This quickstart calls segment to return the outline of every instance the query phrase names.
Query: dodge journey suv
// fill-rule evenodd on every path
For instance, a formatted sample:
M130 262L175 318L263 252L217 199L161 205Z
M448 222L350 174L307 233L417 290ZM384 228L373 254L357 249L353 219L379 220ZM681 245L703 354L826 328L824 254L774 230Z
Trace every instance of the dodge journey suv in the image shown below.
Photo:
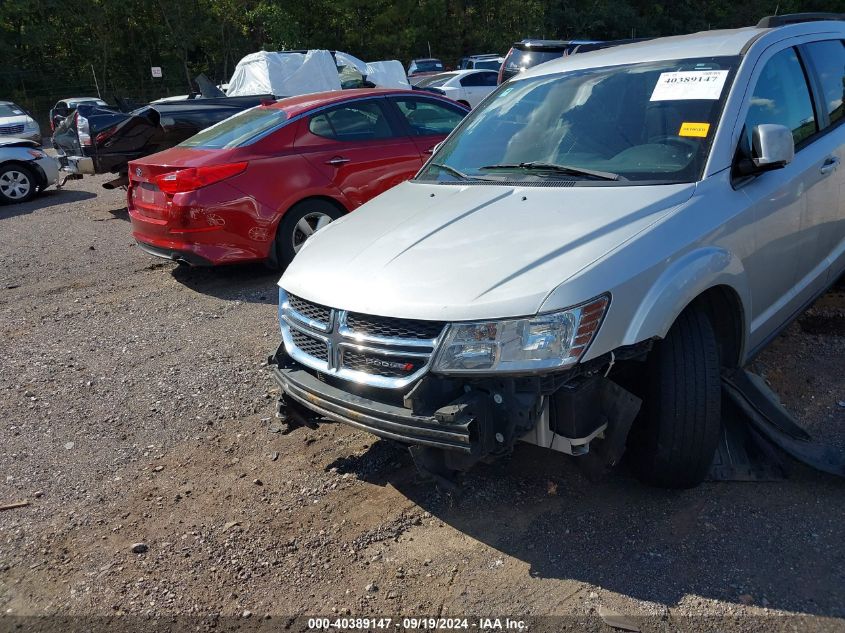
M280 280L281 345L274 356L274 374L284 390L279 410L293 426L335 421L409 444L419 467L438 477L509 453L518 439L609 467L624 456L641 479L660 486L690 487L707 475L720 436L720 371L744 365L845 270L845 204L843 98L845 23L833 20L793 23L783 16L746 28L659 39L576 55L528 70L500 87L447 138L413 180L397 186L316 234L306 243Z

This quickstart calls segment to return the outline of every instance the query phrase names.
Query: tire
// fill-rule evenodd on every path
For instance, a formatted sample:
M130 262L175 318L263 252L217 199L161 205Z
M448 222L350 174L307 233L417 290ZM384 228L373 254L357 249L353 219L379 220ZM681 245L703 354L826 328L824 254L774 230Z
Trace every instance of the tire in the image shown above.
M7 164L0 167L0 202L6 204L18 203L28 201L36 195L38 188L38 181L34 172L29 168L25 166L17 164Z
M710 469L718 443L721 429L721 401L720 362L715 330L703 310L692 307L682 313L665 338L654 347L648 358L645 382L643 411L634 424L629 441L629 457L635 473L645 483L667 488L691 488L702 482Z
M275 242L276 263L280 269L285 268L291 261L307 238L312 234L329 223L343 216L345 212L336 205L323 199L312 199L299 202L290 208L284 215L278 226ZM313 231L308 235L304 229L306 225Z

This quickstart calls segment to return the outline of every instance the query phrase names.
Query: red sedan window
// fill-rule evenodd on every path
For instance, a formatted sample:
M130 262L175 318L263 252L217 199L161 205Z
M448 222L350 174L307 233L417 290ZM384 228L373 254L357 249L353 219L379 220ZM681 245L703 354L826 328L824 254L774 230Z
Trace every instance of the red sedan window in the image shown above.
M279 108L269 108L260 106L252 108L222 121L204 130L184 141L179 146L183 147L213 149L228 149L242 146L247 144L261 134L283 123L287 119L287 114Z
M411 128L412 134L416 136L447 135L461 122L466 112L461 112L457 108L453 109L432 101L413 98L396 98L395 102Z
M384 112L378 104L373 102L355 102L322 113L312 117L309 123L309 131L313 134L326 138L349 142L381 139L393 136L392 130Z

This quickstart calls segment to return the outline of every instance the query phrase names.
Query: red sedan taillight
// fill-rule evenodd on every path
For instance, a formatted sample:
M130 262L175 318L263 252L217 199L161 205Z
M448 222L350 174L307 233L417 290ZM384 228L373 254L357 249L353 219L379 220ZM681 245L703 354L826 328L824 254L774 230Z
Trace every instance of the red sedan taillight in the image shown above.
M155 182L159 189L165 193L170 194L182 193L196 190L221 181L241 173L247 168L248 162L234 163L182 169L155 177Z
M514 49L511 47L508 52L504 59L504 60L500 66L498 73L497 84L501 84L503 81L503 76L505 65L513 52Z

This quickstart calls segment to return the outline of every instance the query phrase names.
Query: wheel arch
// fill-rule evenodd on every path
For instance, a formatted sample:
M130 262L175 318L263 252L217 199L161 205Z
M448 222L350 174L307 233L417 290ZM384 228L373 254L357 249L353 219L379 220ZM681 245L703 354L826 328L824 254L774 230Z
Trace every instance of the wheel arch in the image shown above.
M302 203L313 200L318 200L326 202L333 205L340 211L345 214L349 213L350 209L339 199L330 195L320 193L306 195L289 202L284 209L278 213L273 226L273 238L270 244L267 259L268 264L273 268L278 268L277 250L276 246L278 238L278 231L284 217L291 209Z
M645 340L664 337L680 315L691 306L698 306L706 312L718 336L723 365L738 366L745 360L751 302L746 273L741 262L735 255L721 248L709 247L696 250L679 259L663 271L641 301L630 321L625 337L626 344L633 344Z

